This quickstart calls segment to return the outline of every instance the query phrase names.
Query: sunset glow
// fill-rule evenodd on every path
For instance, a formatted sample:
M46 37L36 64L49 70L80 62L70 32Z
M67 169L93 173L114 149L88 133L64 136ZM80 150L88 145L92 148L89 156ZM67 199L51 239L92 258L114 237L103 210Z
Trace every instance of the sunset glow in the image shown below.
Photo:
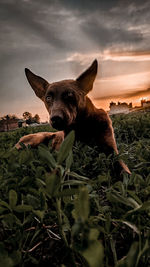
M15 0L8 0L0 2L0 8L1 12L0 21L2 30L0 46L1 62L0 117L7 114L15 114L21 117L24 111L28 111L34 114L38 113L41 117L41 121L48 121L48 114L42 101L36 97L25 76L24 69L28 68L36 74L42 77L51 83L57 81L65 79L76 79L93 61L96 57L99 65L98 72L93 89L89 94L89 96L97 107L109 110L109 104L111 101L133 103L133 106L140 105L141 99L150 100L150 15L149 17L150 3L148 0L138 1L93 1L95 2L87 1L83 5L82 1L47 1L43 0L42 6L40 1L29 0L27 1L23 0L17 1L17 6Z

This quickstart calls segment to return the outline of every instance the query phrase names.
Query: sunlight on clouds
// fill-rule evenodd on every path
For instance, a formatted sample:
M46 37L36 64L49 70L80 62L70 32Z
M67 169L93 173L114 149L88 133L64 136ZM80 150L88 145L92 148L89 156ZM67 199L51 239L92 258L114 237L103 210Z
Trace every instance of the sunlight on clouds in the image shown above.
M124 75L117 76L113 77L109 77L96 80L94 89L91 93L91 96L94 98L105 98L110 95L116 97L114 96L123 95L130 92L134 90L140 90L147 87L149 83L150 77L150 72L145 72L143 73L139 73Z
M82 65L86 64L90 62L96 58L101 61L111 60L114 61L124 61L122 62L129 61L150 61L150 51L143 52L129 52L131 51L123 52L115 52L109 50L105 50L102 52L85 54L77 53L77 52L72 54L68 56L66 60L67 62L71 62L73 61L78 62Z

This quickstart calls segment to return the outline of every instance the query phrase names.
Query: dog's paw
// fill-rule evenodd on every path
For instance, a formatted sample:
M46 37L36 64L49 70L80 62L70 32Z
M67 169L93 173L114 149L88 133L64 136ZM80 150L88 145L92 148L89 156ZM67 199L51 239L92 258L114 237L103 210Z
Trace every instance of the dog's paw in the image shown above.
M121 160L120 159L119 163L121 167L121 174L126 173L130 175L131 175L131 173L127 165Z
M59 149L61 143L63 142L64 138L64 132L62 131L58 132L42 132L26 135L20 138L20 139L16 145L14 146L18 149L20 149L22 148L21 143L22 143L26 146L30 145L32 147L36 147L41 143L48 143L49 140L52 139L52 147L57 150Z
M52 140L52 148L56 150L59 150L61 144L64 140L64 132L62 131L58 131L60 132L56 132L53 137Z

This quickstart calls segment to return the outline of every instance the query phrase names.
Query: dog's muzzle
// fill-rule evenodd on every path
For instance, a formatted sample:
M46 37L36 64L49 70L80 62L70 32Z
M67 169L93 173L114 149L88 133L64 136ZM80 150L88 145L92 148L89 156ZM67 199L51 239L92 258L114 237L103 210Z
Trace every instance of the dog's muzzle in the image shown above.
M65 120L60 116L54 116L50 118L51 123L52 127L58 130L63 130L65 125Z

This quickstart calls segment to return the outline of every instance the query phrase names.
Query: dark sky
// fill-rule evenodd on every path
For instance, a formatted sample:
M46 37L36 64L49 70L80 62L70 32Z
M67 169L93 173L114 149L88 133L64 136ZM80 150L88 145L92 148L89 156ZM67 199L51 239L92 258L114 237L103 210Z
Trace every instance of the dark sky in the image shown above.
M1 73L0 106L0 116L10 113L21 115L26 110L30 111L34 114L39 113L43 119L47 118L46 112L42 103L35 96L27 82L24 73L24 67L30 68L35 73L43 77L51 82L67 78L75 78L92 63L96 57L99 62L99 70L97 80L91 97L94 99L109 99L117 96L122 97L138 97L145 96L149 97L149 90L145 91L149 86L150 82L150 0L106 0L102 1L90 0L79 1L75 0L0 0L0 23L1 27L0 42ZM140 91L144 91L142 96Z

